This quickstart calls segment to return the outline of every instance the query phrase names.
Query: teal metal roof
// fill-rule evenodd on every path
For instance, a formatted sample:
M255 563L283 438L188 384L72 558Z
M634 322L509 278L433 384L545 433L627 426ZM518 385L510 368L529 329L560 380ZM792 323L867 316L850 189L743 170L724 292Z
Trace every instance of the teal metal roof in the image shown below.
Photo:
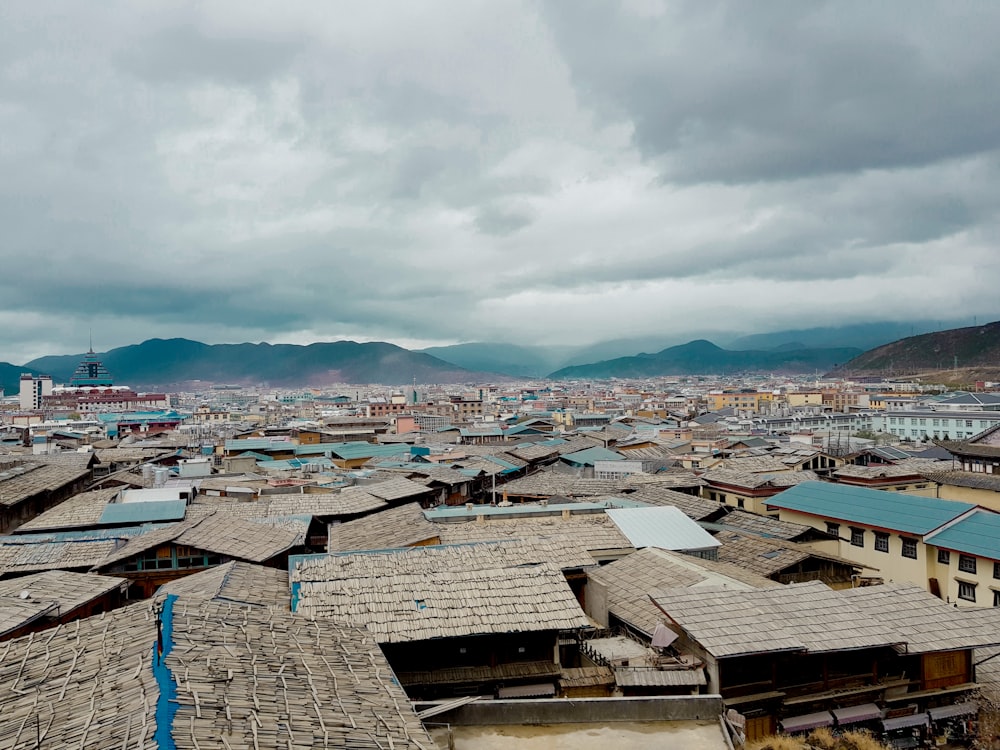
M225 451L256 451L260 452L265 451L293 451L297 446L293 443L286 441L275 441L265 438L253 438L249 439L225 440Z
M803 482L768 499L767 505L842 521L918 535L924 535L977 506L966 503L824 482Z
M943 530L927 537L924 541L935 546L990 559L996 561L1000 561L1000 514L979 508L974 513Z
M304 466L315 465L322 467L324 469L336 468L331 460L322 456L314 456L307 458L296 458L285 460L273 460L267 461L265 466L261 467L268 470L287 471L294 471L301 470Z
M186 510L186 501L182 500L174 501L156 501L107 504L99 520L99 524L103 525L122 524L136 524L183 520Z
M597 461L620 461L625 460L625 457L618 453L605 448L596 447L589 448L562 456L562 460L577 465L592 465Z
M409 445L386 444L382 445L358 441L338 444L329 449L333 455L345 460L386 456L409 455Z

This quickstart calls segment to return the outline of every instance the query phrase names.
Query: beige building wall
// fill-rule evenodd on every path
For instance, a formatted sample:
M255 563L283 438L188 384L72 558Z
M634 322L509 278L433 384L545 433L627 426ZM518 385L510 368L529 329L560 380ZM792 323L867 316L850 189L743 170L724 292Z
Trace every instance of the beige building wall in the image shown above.
M939 562L939 548L928 544L928 564L929 578L935 578L938 582L941 597L960 607L994 607L995 592L1000 592L1000 580L993 575L999 572L996 568L995 561L973 555L966 555L953 551L948 551L948 563ZM962 569L962 557L975 561L975 573Z
M972 488L943 484L937 488L937 496L944 499L972 503L995 511L1000 512L1000 494L992 490Z
M928 557L931 553L930 549L920 538L859 524L851 524L831 519L830 523L839 523L840 540L836 555L866 567L864 575L879 577L885 581L910 582L930 590L928 579ZM813 515L782 509L779 514L780 520L803 524L827 532L827 520ZM916 558L903 557L903 537L916 540ZM888 534L888 552L883 552L875 549L876 531ZM852 526L863 531L863 547L852 544Z

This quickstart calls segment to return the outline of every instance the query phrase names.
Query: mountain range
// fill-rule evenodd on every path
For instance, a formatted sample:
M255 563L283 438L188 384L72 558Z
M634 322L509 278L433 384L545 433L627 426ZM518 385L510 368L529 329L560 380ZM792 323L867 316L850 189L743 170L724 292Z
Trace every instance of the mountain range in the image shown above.
M359 343L350 341L297 345L258 343L208 345L200 342L177 338L148 340L140 344L113 349L98 356L117 382L141 388L163 388L192 381L206 381L215 383L264 384L275 386L291 386L326 385L334 383L381 383L387 385L401 385L414 382L456 383L496 379L494 375L469 371L426 354L415 352L384 342ZM51 374L56 382L67 382L84 354L41 357L15 370Z
M978 326L966 327L909 337L871 349L845 363L835 370L835 374L848 375L882 374L886 375L914 373L955 368L1000 368L1000 321Z
M800 373L825 372L869 374L893 369L910 371L950 367L957 357L962 366L985 364L1000 366L1000 322L909 337L888 344L884 338L902 329L917 330L928 323L892 323L791 330L735 338L724 348L704 339L665 345L653 353L633 354L656 339L619 339L582 347L473 343L411 351L389 343L341 341L303 346L261 343L210 345L185 339L152 339L139 344L116 348L99 355L117 382L143 389L166 389L193 381L280 386L328 385L334 383L378 383L397 386L412 383L465 383L539 377L590 379L749 372ZM45 356L20 366L0 361L0 384L8 394L16 393L21 372L51 374L57 383L67 381L84 354ZM845 342L880 341L868 351Z
M718 374L722 375L755 372L779 372L787 374L802 374L825 371L862 353L858 348L802 348L793 344L768 351L723 349L706 340L697 340L678 346L670 347L655 353L613 359L591 364L566 367L552 373L550 377L554 379L642 378L669 375Z

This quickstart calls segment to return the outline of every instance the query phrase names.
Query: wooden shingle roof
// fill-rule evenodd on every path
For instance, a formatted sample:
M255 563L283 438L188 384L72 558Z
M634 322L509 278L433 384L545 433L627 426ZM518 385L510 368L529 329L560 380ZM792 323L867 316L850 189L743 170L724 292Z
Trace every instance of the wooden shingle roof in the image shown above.
M761 653L788 651L828 652L863 648L886 647L904 643L906 639L894 628L862 615L842 594L817 581L749 591L736 591L720 588L674 589L656 594L653 598L658 607L693 639L718 658Z
M172 745L182 750L215 746L221 736L231 748L304 746L364 750L426 750L434 746L373 639L365 631L329 622L314 622L272 609L185 597L161 599L165 612L160 636L150 603L142 603L9 642L0 649L0 702L5 720L0 721L0 747L33 747L39 735L45 747L118 748L156 748L163 743L153 735L165 725ZM163 645L162 672L154 673L158 639Z
M441 525L430 522L424 516L419 503L410 503L397 507L388 509L345 523L332 525L329 529L328 550L332 552L406 547L422 543L438 542Z
M108 502L122 490L119 486L111 488L95 490L78 494L59 504L20 526L18 532L91 527L97 525Z
M290 591L287 571L238 561L233 561L176 580L159 587L157 597L170 594L261 606L276 607L287 610L289 606Z
M487 544L412 548L389 553L336 555L303 560L292 572L292 582L297 601L296 611L309 617L330 619L368 628L380 643L398 643L438 638L501 633L582 629L590 625L560 570L553 563L525 564L524 549L521 545Z
M609 614L651 637L657 624L664 622L664 614L651 602L650 595L665 589L706 585L726 585L732 588L744 589L773 587L779 584L736 567L653 548L646 548L589 572L589 577L606 587Z

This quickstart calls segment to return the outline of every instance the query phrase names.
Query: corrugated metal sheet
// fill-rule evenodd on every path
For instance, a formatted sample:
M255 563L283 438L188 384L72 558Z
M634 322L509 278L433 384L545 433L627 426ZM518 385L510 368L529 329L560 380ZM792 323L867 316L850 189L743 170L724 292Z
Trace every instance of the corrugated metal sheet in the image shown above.
M615 524L636 548L653 547L675 551L684 550L700 550L719 547L720 543L680 510L669 505L649 508L632 508L610 509L605 511Z
M925 542L947 549L970 554L994 560L1000 560L1000 514L981 509L943 530L925 538Z
M792 733L803 732L820 727L831 726L833 723L833 716L827 711L823 711L786 718L780 721L783 730L788 733Z
M155 501L128 503L114 503L106 505L98 521L99 525L126 524L140 524L150 522L178 521L184 518L186 510L186 503L183 499L174 501Z
M807 482L798 485L767 500L769 505L828 518L909 533L923 535L954 519L976 506L967 503L882 491L824 482Z

